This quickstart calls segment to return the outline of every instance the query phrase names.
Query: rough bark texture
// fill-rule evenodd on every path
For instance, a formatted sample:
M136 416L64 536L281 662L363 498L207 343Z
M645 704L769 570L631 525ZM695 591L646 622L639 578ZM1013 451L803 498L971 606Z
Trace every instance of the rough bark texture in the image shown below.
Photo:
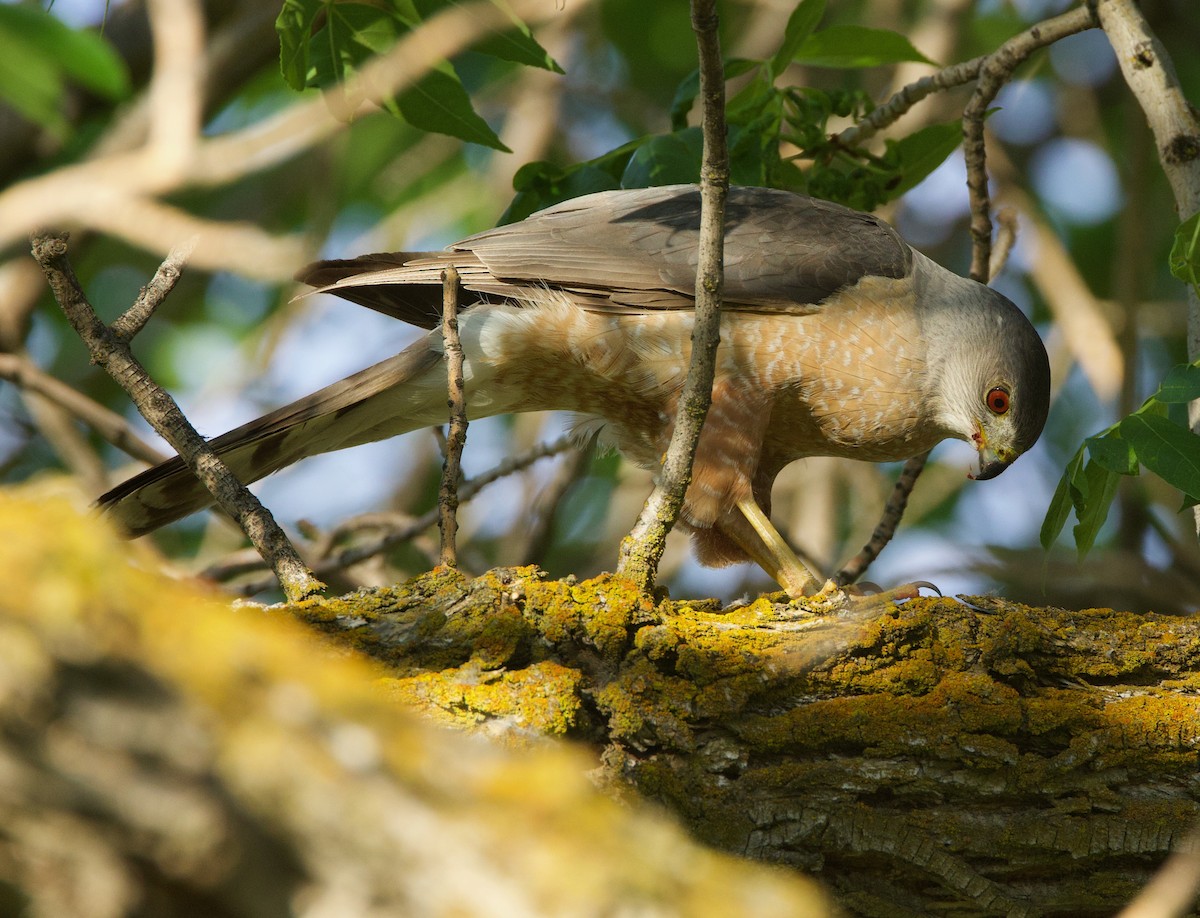
M992 599L922 601L852 613L803 612L762 599L723 614L713 603L648 601L615 577L579 583L546 581L533 569L499 570L475 579L441 568L406 585L284 607L227 606L146 572L154 560L118 541L45 494L0 495L0 753L0 914L63 915L403 915L478 914L821 915L827 910L798 874L812 874L834 891L846 913L862 915L1110 915L1138 889L1200 814L1200 622L1193 618L1028 608ZM582 775L588 770L615 795L660 801L711 846L801 870L773 871L700 849L659 820L595 794ZM411 705L500 741L487 743L415 722L400 709ZM542 742L544 736L572 737L600 751L601 765Z
M285 610L230 606L146 571L156 564L44 489L0 496L0 744L0 916L196 918L498 916L827 915L830 910L813 883L704 849L648 807L623 807L597 791L584 775L596 763L578 750L540 742L518 752L423 723L389 697L385 671L299 627Z
M650 603L620 581L546 582L531 568L467 578L439 570L399 588L294 606L295 614L393 667L392 691L442 720L512 737L533 734L569 735L602 748L608 779L667 805L706 843L753 858L794 865L835 890L844 909L859 915L1109 915L1131 897L1200 815L1200 620L1099 610L1036 609L987 598L926 600L861 613L802 613L764 598L727 614L707 603Z

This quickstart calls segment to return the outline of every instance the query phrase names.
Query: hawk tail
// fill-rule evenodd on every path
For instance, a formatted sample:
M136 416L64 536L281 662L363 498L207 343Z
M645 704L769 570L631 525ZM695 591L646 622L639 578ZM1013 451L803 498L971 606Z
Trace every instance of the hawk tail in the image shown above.
M446 421L446 380L439 337L429 336L388 359L212 440L210 446L241 481L247 485L303 458L393 436ZM143 535L213 504L213 497L178 456L130 478L101 496L96 506L130 538Z

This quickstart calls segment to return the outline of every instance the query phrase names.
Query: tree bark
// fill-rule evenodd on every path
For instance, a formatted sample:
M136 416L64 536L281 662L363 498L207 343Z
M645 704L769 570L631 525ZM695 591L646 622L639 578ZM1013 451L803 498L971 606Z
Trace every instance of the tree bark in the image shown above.
M263 918L479 916L716 915L823 916L831 914L827 898L808 880L705 849L649 807L619 805L588 782L592 759L559 743L514 750L425 724L389 698L387 672L298 626L287 613L250 606L232 609L189 586L149 572L156 559L120 540L49 485L0 492L0 691L0 915L85 918Z
M475 579L443 567L403 585L287 606L234 608L149 572L155 562L45 490L0 491L0 728L0 912L104 918L126 914L277 916L289 915L616 914L824 915L829 907L802 875L816 877L855 915L1111 915L1132 898L1200 814L1200 622L1196 618L1031 608L995 599L925 600L829 614L761 599L723 612L715 602L653 602L623 580L547 581L533 568L497 570ZM646 797L677 815L705 849L643 810ZM491 738L483 742L417 722L410 707ZM795 869L771 870L713 852L713 848ZM629 804L617 807L588 784L585 773ZM566 750L542 737L568 737L594 754Z
M792 865L835 889L842 906L856 915L1110 915L1134 895L1200 814L1196 751L1200 738L1200 620L1168 616L1033 608L990 598L919 600L862 613L805 612L763 598L727 613L707 602L649 602L626 582L607 578L575 584L543 581L534 569L512 569L474 579L442 569L394 589L294 606L293 614L391 666L393 692L443 721L517 738L529 733L572 737L601 749L606 780L663 803L707 843L751 858Z

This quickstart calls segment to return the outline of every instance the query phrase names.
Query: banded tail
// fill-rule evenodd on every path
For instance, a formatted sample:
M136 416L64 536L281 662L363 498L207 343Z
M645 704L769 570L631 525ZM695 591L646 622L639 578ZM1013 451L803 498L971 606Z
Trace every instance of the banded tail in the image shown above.
M381 439L446 421L446 384L439 337L421 339L401 353L214 439L210 444L241 481L247 485L304 458ZM211 495L178 456L129 479L101 496L96 505L131 537L143 535L213 504Z

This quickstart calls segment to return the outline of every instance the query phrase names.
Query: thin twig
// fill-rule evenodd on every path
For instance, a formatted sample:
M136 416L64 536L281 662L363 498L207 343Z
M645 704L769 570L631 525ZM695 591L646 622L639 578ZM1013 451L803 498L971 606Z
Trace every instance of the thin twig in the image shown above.
M443 298L442 333L443 351L447 366L448 406L450 411L445 457L438 501L441 540L439 559L441 564L448 567L457 567L456 535L458 527L456 514L459 502L457 487L461 469L461 459L468 427L464 388L463 351L458 331L459 274L451 265L442 272Z
M520 551L517 555L522 565L541 564L551 544L552 532L560 503L575 484L586 474L595 453L594 442L586 447L569 455L560 463L551 480L537 496L532 519L523 534Z
M1009 207L1003 207L998 210L995 217L997 225L996 238L990 254L988 272L989 279L995 279L1004 269L1017 239L1018 231L1018 217L1015 208Z
M133 457L151 464L157 464L169 458L139 437L123 417L63 382L41 370L26 358L19 355L0 353L0 376L27 392L37 393L65 410L92 428L105 440Z
M1003 49L999 49L994 54L977 57L968 61L953 64L904 86L861 120L833 137L834 142L847 147L860 145L880 131L896 122L916 104L936 92L949 90L977 79L985 65ZM1080 26L1080 9L1076 9L1036 24L1013 38L1005 45L1034 43L1036 47L1052 43L1066 36L1095 26L1095 22Z
M657 483L630 533L621 542L618 571L647 592L652 588L667 536L679 516L691 477L693 460L711 399L719 334L723 272L724 215L729 175L724 104L724 83L715 0L692 0L691 13L699 51L700 92L703 102L703 153L701 171L701 210L692 351L687 377L678 404L674 429Z
M123 341L128 342L139 332L176 285L182 274L182 270L195 246L195 236L191 239L172 248L168 256L160 265L151 281L142 288L134 304L111 324L112 332Z
M856 582L891 540L899 524L916 481L925 466L930 454L926 452L907 460L887 502L881 518L870 538L861 550L841 568L833 578L840 587Z
M323 540L316 553L323 559L313 564L313 572L320 576L327 576L371 558L407 541L438 524L441 508L435 507L421 516L397 521L395 515L367 514L344 521ZM540 444L515 456L507 458L487 472L466 481L457 489L460 504L471 499L485 487L501 479L527 468L540 459L552 457L575 446L574 437L564 436L552 442ZM201 571L201 577L222 582L264 569L262 559L247 559L239 555L236 559L217 562ZM333 547L337 542L363 528L386 528L385 533L370 542L351 546L334 553ZM242 595L253 595L270 588L271 582L262 580L239 585L238 590Z
M32 252L48 281L56 299L92 357L129 395L144 418L172 445L225 511L235 518L274 571L289 600L297 600L314 594L324 587L309 573L296 551L266 509L234 476L202 437L190 425L172 397L158 386L134 357L127 342L120 339L100 319L86 297L67 258L66 235L44 234L33 237Z
M963 114L964 151L967 167L971 217L970 228L973 246L970 276L981 283L987 283L992 239L984 124L988 111L1000 90L1011 78L1014 71L1034 52L1065 37L1098 26L1095 10L1087 3L1035 26L1007 41L986 58L979 72L978 82Z
M898 120L920 101L936 92L948 90L975 80L987 59L985 55L971 60L948 66L932 74L923 77L903 87L858 122L835 135L831 138L833 142L845 147L858 146Z

